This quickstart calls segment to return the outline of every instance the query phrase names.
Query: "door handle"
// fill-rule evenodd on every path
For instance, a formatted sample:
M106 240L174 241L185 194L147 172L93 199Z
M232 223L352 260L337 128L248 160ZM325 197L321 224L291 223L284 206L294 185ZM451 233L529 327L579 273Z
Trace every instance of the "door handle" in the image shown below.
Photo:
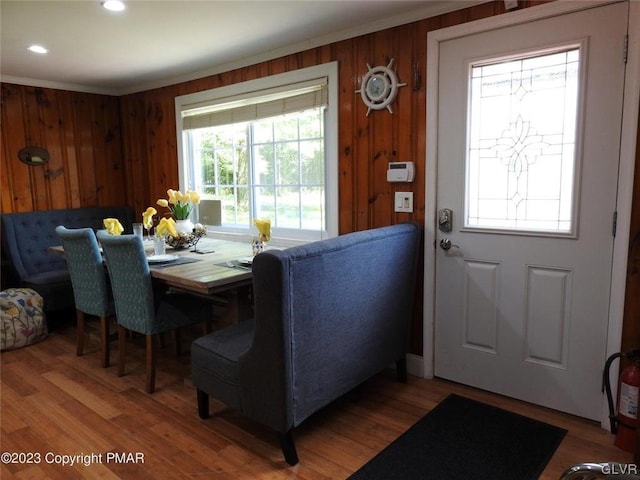
M460 248L457 244L452 244L451 240L448 238L444 238L440 240L440 248L446 251L450 250L452 247L459 248Z

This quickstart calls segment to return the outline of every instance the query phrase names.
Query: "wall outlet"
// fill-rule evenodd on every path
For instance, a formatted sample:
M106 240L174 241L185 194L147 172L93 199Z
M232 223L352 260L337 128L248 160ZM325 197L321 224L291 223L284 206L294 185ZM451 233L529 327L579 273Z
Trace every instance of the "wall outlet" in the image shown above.
M399 212L412 213L413 211L413 192L395 192L395 212Z

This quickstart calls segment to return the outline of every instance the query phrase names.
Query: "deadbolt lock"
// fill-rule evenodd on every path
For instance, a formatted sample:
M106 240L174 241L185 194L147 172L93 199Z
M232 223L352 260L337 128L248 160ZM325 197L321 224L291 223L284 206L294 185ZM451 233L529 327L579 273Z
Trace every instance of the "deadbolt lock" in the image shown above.
M453 214L452 209L444 208L438 211L438 228L443 232L447 233L452 231L453 219Z

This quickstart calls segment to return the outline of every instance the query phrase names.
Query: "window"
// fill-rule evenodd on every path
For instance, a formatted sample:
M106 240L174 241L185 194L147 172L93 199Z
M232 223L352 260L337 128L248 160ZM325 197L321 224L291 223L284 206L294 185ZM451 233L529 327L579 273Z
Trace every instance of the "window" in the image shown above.
M273 239L278 242L294 244L337 235L337 65L332 63L176 98L176 107L181 174L180 188L198 190L204 199L219 199L222 206L221 225L214 228L217 233L249 236L256 233L252 223L255 218L271 219Z
M506 60L500 59L471 66L470 75L470 110L469 141L467 153L466 206L465 228L510 230L516 232L544 232L556 234L572 234L575 230L575 201L577 162L576 155L580 54L579 47L568 47L559 51Z

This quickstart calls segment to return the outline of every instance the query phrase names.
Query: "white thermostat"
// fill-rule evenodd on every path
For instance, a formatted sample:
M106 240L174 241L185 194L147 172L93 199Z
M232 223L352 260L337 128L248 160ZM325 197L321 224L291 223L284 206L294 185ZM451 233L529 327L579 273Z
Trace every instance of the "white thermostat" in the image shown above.
M387 182L413 182L415 173L414 166L414 162L389 162L388 166L387 175Z

